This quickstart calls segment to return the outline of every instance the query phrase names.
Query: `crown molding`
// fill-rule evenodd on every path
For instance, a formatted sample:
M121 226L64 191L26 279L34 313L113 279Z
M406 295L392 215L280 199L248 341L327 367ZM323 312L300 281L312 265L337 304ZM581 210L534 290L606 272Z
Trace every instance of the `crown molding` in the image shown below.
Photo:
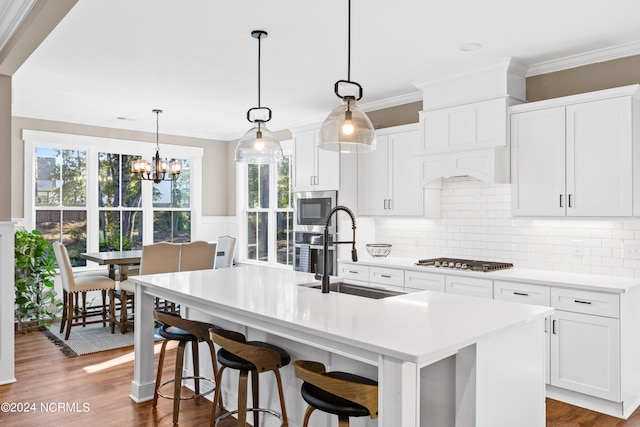
M359 107L364 111L368 112L393 107L423 100L423 95L421 91L416 91L410 93L393 97L371 102L363 103L359 104Z
M607 48L600 49L553 60L545 61L531 65L526 75L528 77L560 71L586 65L613 60L640 54L640 41L636 41Z
M5 6L3 10L0 10L0 35L0 51L2 51L15 32L23 21L36 2L35 0L23 0L19 1L9 1Z

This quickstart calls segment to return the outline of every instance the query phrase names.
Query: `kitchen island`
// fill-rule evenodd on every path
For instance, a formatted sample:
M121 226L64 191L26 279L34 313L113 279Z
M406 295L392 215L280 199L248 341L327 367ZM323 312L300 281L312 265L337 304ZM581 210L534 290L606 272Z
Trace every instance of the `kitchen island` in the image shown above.
M306 347L291 352L294 358L301 354L308 355L310 349L332 354L375 367L379 384L379 426L425 426L438 425L433 413L426 413L422 401L427 399L454 410L454 426L543 426L545 422L544 383L544 318L554 311L550 308L424 291L377 300L337 293L321 294L320 290L298 285L314 282L312 274L261 266L244 266L236 268L162 274L132 277L136 284L135 359L131 398L137 402L151 400L154 387L153 340L153 297L166 298L182 306L231 323ZM300 401L300 396L286 395L287 405ZM285 384L285 388L299 391L299 383ZM301 425L298 419L290 419L290 426ZM438 378L431 387L426 378ZM451 362L440 369L440 361ZM291 380L294 375L287 375L284 382ZM421 373L434 367L427 376Z

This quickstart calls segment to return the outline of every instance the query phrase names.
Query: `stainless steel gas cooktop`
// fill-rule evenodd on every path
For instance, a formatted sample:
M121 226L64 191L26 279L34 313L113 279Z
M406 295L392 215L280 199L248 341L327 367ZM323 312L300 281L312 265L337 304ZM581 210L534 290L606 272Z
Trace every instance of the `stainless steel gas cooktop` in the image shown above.
M418 261L415 265L454 269L486 272L511 268L513 267L513 263L496 262L472 260L449 258L436 258L432 259L423 259Z

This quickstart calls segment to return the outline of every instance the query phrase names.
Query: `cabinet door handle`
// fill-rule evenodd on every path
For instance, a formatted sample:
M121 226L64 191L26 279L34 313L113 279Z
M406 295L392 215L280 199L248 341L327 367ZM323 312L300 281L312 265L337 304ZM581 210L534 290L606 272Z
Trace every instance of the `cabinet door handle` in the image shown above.
M563 196L561 193L559 196L559 207L562 208L563 206Z
M544 332L547 333L548 333L548 318L543 319L545 320L544 325Z
M384 199L383 202L383 209L385 209L386 211L387 207L387 199Z
M314 180L315 184L315 185L319 185L319 176L315 176Z
M392 199L388 199L388 209L391 210L392 210Z
M572 208L572 196L570 193L568 196L568 207L571 208Z
M552 334L557 334L556 327L556 320L553 320L552 323Z
M528 293L518 292L514 291L513 294L516 295L522 296L526 296L530 295Z
M314 184L314 177L312 176L310 176L310 185L313 186Z
M593 303L590 301L574 300L575 303L591 305Z

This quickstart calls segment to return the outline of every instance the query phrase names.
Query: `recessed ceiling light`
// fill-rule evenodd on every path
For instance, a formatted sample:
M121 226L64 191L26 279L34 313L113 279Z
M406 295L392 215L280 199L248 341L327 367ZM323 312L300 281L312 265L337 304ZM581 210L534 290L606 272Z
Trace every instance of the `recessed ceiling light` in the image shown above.
M470 52L479 50L482 46L481 44L477 43L467 43L460 46L460 50L464 52Z

